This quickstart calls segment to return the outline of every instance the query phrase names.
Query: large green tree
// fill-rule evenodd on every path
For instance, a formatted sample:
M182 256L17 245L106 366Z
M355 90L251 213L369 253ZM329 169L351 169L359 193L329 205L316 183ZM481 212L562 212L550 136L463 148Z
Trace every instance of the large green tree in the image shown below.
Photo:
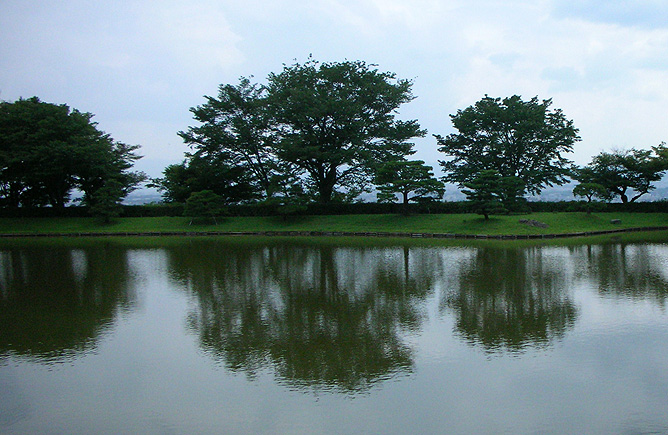
M440 162L445 173L444 179L463 187L474 180L484 170L494 170L510 184L514 185L514 189L508 189L503 202L508 205L517 202L517 196L526 192L536 194L546 187L566 183L572 162L563 157L564 153L572 153L573 144L580 139L572 121L567 119L560 109L551 109L552 100L539 101L536 96L525 102L518 95L502 99L486 96L475 104L450 116L456 132L445 137L436 135L440 151L449 158ZM518 186L516 180L522 181Z
M84 203L94 205L97 191L104 188L105 202L109 199L110 192L115 192L120 196L114 200L118 201L144 179L143 173L130 171L135 161L140 158L135 152L138 147L116 142L107 134L97 129L92 114L71 109L66 105L59 105L43 102L36 97L9 102L0 102L0 197L3 205L17 207L50 205L54 207L64 207L74 189L84 192Z
M425 134L416 121L400 121L395 118L397 108L414 98L411 92L412 82L408 80L398 80L393 73L381 72L361 61L322 63L309 59L306 63L287 66L278 74L270 74L268 80L268 107L272 115L278 139L276 144L279 157L304 171L306 183L321 202L331 202L341 191L359 193L371 182L374 173L373 168L380 162L399 159L410 153L412 145L409 141Z
M252 82L248 78L241 77L238 85L220 85L217 97L206 96L206 103L190 109L199 125L190 127L179 134L189 146L199 154L208 156L211 160L243 167L253 179L263 198L270 198L279 193L284 191L289 179L290 171L289 165L283 164L277 157L274 145L275 139L267 103L267 87Z
M608 193L597 195L606 199L617 197L624 203L634 202L655 188L653 183L660 180L668 168L668 149L664 143L647 150L640 150L633 148L629 150L618 150L611 152L602 152L594 157L588 165L575 171L574 176L581 184L594 184L602 186Z

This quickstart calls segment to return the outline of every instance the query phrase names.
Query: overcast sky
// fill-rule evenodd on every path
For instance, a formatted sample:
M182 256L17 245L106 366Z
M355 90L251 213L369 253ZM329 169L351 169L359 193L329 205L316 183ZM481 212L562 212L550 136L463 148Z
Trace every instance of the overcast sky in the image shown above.
M142 146L140 153L145 156L136 166L151 176L159 176L166 165L182 161L186 147L176 133L194 124L188 108L204 103L203 95L216 95L219 84L237 83L240 76L253 76L262 83L270 72L280 72L282 65L305 61L311 53L319 61L361 60L414 82L413 93L418 98L400 108L400 119L417 119L430 135L416 142L417 157L436 167L440 157L433 134L447 135L453 131L449 115L478 101L483 95L550 98L579 127L581 138L570 158L583 165L601 150L647 148L668 140L668 3L664 0L525 0L250 0L126 1L62 0L1 0L0 5L0 99L7 101L37 96L45 102L65 103L81 111L94 113L99 127L117 140Z

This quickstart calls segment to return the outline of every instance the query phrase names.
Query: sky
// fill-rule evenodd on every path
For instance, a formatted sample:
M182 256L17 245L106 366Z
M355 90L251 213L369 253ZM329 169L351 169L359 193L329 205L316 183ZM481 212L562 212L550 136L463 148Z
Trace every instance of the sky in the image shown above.
M497 0L187 0L107 0L1 0L0 5L0 100L9 101L32 97L95 114L94 121L115 140L141 146L136 167L152 177L160 176L165 166L182 161L188 148L176 133L196 124L189 109L205 102L204 95L215 96L221 84L236 84L242 75L264 84L269 73L282 71L283 66L306 61L310 55L322 62L360 60L413 82L414 100L400 107L397 117L404 120L417 119L428 135L415 141L416 157L438 169L439 152L433 134L446 135L454 132L449 116L486 96L497 97L520 95L524 98L550 99L576 125L582 139L567 157L583 166L601 151L655 146L668 139L668 2L661 0Z

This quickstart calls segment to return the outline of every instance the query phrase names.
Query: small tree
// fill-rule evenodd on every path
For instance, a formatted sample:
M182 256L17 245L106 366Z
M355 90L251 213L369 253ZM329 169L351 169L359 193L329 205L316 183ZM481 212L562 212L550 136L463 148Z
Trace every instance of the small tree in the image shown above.
M185 203L193 193L206 190L211 191L221 197L222 201L227 204L244 203L257 199L260 189L243 165L236 165L233 156L222 151L211 155L199 153L187 154L186 159L182 163L169 165L164 169L162 178L152 180L151 187L158 187L166 201L171 202Z
M524 197L525 193L525 183L521 178L514 176L501 176L500 183L500 199L506 212L510 210L515 211L523 211L526 207L527 199Z
M574 196L577 196L587 198L587 206L586 210L587 214L590 214L592 210L592 202L595 198L599 198L605 200L609 200L611 197L609 193L605 187L597 183L586 182L584 183L580 183L573 188L573 192Z
M121 201L124 196L124 185L119 181L112 179L107 181L104 185L96 190L95 196L96 200L89 206L89 211L92 216L98 218L105 224L109 224L113 218L115 218L119 216L122 209Z
M211 190L205 190L192 193L185 203L184 212L184 216L191 218L190 225L197 219L212 219L216 225L217 223L216 216L223 214L224 207L222 198Z
M435 178L431 166L425 165L423 161L419 160L411 161L399 160L397 161L391 161L381 165L376 174L375 181L378 186L379 193L377 195L379 202L394 202L397 193L401 196L405 214L408 212L408 202L429 196L442 197L445 190L443 183Z
M507 211L503 206L502 201L504 186L504 180L498 172L494 170L484 170L469 182L464 183L465 188L462 192L472 204L473 209L475 212L484 216L485 220L489 220L489 215L493 213L501 213Z

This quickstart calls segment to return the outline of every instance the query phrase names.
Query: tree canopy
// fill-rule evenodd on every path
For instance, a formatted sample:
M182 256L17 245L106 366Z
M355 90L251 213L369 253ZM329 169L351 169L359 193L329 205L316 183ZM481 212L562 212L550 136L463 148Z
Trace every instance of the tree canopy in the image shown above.
M0 102L0 200L7 206L22 207L49 205L63 208L75 188L84 193L83 201L87 206L94 206L99 195L109 205L111 192L115 195L114 202L118 203L145 178L143 173L129 171L139 157L135 152L140 147L114 141L109 135L98 130L91 114L72 109L63 104L59 105L43 102L36 97L9 102Z
M407 80L397 80L395 74L379 71L372 66L360 61L348 61L337 63L321 63L310 58L306 63L287 66L279 74L270 74L268 80L268 104L273 117L278 138L276 151L280 157L305 172L307 184L321 202L331 202L338 187L358 194L372 179L375 163L401 158L410 153L412 146L411 139L424 136L425 131L421 130L417 121L402 121L395 119L395 112L401 105L410 101L414 98L411 92L412 83Z
M212 163L218 163L239 168L249 174L244 179L251 189L261 192L260 196L264 199L270 198L279 192L284 191L290 172L289 168L276 157L275 135L272 129L271 117L267 104L267 87L252 82L249 78L242 77L237 85L219 85L218 97L207 96L204 104L190 109L195 119L201 125L189 127L187 131L178 133L195 152L197 156ZM209 186L215 191L215 186Z
M587 186L593 184L601 187L605 190L594 195L604 199L619 197L622 203L634 202L655 188L653 183L660 180L668 167L668 149L664 143L661 144L648 150L640 150L633 148L629 150L618 150L611 152L602 152L595 156L588 165L575 171L574 177L583 185Z
M445 137L436 135L440 151L450 158L440 162L445 174L444 180L463 186L473 181L484 170L495 170L503 178L514 178L522 182L508 191L521 196L525 192L536 194L546 187L566 183L572 162L561 155L572 152L573 144L580 139L572 121L567 119L560 109L550 109L552 100L539 101L536 96L525 102L517 95L503 99L486 96L475 104L450 116L456 132ZM504 203L516 201L516 197L503 197Z

